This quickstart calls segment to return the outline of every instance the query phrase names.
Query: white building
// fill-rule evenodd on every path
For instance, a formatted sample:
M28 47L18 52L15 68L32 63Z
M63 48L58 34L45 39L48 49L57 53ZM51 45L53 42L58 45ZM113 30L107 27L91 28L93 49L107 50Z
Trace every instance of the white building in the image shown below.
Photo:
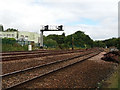
M18 33L18 40L22 41L20 40L28 41L32 41L36 43L39 43L40 34L39 34L35 32L29 32L25 31L21 31L19 32Z
M18 31L8 31L10 32L6 31L0 31L0 38L15 38L16 40L23 41L30 41L35 43L39 43L40 41L39 42L40 38L40 35L38 33L34 32L20 31L16 32Z

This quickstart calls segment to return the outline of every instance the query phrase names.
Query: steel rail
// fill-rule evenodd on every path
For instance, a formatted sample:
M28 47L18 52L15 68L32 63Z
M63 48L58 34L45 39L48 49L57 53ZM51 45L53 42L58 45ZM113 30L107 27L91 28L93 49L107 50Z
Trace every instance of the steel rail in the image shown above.
M15 56L5 57L1 57L1 58L3 62L6 61L18 60L27 59L25 58L29 58L42 57L47 56L51 55L49 56L54 55L65 54L72 53L76 53L78 52L74 52L70 51L72 52L61 52L55 53L57 52L47 53L38 53L32 56L33 55L29 54L26 56L27 55ZM81 51L81 52L85 52L83 51ZM79 52L80 52L80 51L79 51Z
M63 66L64 67L57 68L48 72L46 72L40 75L35 77L28 80L26 80L22 82L15 84L5 89L15 88L13 87L15 87L25 83L33 80L46 75L57 71L65 68L73 65L77 63L82 62L86 60L99 54L100 52L101 51L98 52L95 54L91 56L86 58L79 61L77 61L71 64ZM64 61L73 59L81 57L81 56L82 55L78 56L64 60ZM49 63L51 64L43 65L46 66L52 64L58 63L59 62L55 62L53 63ZM31 69L38 68L37 66L33 68L31 68ZM43 67L44 66L39 66L39 67ZM61 61L62 60L58 61L61 62ZM85 56L84 54L83 56ZM89 54L90 54L90 53L89 52ZM92 54L92 53L91 52L91 54ZM88 54L87 53L87 55L88 55ZM25 69L25 71L26 71L26 70ZM22 72L23 72L23 71L22 70ZM17 71L17 73L18 73L18 72ZM13 72L13 74L14 74L14 73ZM6 76L6 75L5 74L5 76ZM30 70L30 69L29 69L29 70Z
M0 76L1 77L3 77L14 74L21 72L27 71L28 70L37 68L49 65L61 62L69 60L80 57L90 54L92 53L90 52L85 54L80 55L70 58L56 61L45 64L40 65L33 67L28 68L21 70L16 71L14 72L8 73L1 75Z
M38 53L46 53L50 52L48 53L55 52L61 52L61 50L40 50L38 51L27 51L15 52L7 52L3 53L5 52L0 53L2 56L13 55L25 54ZM65 50L63 51L66 52L73 52L75 51L73 50L67 50L69 51ZM77 50L74 52L80 51L81 51L81 52L85 50Z

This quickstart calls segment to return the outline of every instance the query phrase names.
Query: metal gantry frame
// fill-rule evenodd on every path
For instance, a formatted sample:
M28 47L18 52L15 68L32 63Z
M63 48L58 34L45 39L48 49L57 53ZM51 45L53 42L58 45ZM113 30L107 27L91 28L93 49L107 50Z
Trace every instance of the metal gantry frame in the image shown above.
M63 29L63 25L57 26L56 29L49 29L49 25L46 25L45 27L44 25L42 29L40 29L40 48L43 48L43 32L46 31L65 31Z

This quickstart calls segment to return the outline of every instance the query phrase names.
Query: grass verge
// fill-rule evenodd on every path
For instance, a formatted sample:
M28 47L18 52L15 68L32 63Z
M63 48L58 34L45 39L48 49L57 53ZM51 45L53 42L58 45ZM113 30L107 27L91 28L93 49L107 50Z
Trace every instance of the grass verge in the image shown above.
M103 83L102 88L104 88L115 89L120 90L120 66L119 64L115 72Z

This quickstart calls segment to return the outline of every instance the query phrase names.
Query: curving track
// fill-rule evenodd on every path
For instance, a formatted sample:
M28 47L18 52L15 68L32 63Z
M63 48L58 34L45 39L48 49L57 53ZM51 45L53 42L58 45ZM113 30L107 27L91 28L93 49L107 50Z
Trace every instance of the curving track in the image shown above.
M1 76L3 80L1 81L3 82L2 85L3 83L2 88L5 89L12 88L20 85L30 81L46 75L57 71L61 69L63 69L72 65L78 63L82 62L100 53L102 51L97 50L95 51L87 52L85 55L85 53L81 55L75 56L71 58L64 59L52 62L41 65L35 66L36 67L31 67L26 69L17 71L10 73L9 73L2 75Z

